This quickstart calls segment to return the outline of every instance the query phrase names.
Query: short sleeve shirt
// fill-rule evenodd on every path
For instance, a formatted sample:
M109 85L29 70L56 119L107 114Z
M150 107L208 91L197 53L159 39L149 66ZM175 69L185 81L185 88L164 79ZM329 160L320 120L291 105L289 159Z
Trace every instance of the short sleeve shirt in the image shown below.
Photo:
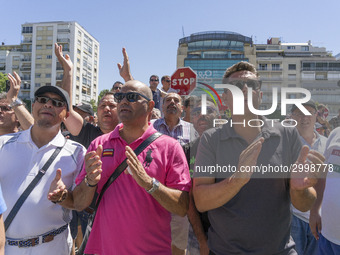
M90 237L89 238L85 252L93 254L171 254L170 213L164 208L149 194L135 182L131 175L122 173L110 187L106 191L100 203ZM189 192L191 184L188 167L184 153L179 143L170 137L163 135L148 146L138 157L148 175L155 178L167 187ZM112 132L99 137L92 142L88 150L89 151L95 150L100 144L103 145L103 153L101 158L103 171L101 179L98 185L97 192L100 192L106 182L115 169L125 158L125 150L126 142L119 136L119 130L124 126L120 123ZM139 144L156 131L151 124L149 126L142 136L129 145L134 151ZM81 183L86 173L84 167L81 173L76 179L77 186Z

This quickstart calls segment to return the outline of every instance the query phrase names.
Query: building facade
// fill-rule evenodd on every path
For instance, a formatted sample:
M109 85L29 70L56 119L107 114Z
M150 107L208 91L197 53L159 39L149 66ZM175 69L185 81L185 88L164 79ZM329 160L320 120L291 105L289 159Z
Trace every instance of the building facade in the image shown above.
M284 87L299 88L305 88L310 91L313 99L318 102L327 105L331 116L336 115L340 105L339 101L340 95L340 66L339 53L337 58L332 56L325 48L313 46L310 41L306 43L281 43L280 38L271 38L267 40L267 44L253 44L252 38L231 32L203 32L179 39L179 43L177 59L177 67L190 66L197 74L197 88L192 94L199 95L206 93L202 87L204 82L212 87L216 84L220 84L225 70L232 65L240 61L248 61L257 67L262 84L263 97L261 109L269 109L272 105L272 96L274 87L278 88L278 100L281 101L280 92L280 88ZM294 94L287 94L288 98L292 99L304 95ZM219 95L223 92L218 89L216 89Z
M64 54L68 54L74 64L73 81L73 101L75 104L80 103L89 103L91 99L97 101L98 92L99 56L99 42L82 27L76 22L51 22L27 23L23 24L21 32L22 38L20 45L16 45L8 46L4 45L0 46L0 71L7 73L17 72L22 77L22 84L19 96L24 99L33 100L35 90L42 86L49 85L60 86L63 76L63 71L54 53L54 42L62 45Z
M224 73L227 68L240 61L250 61L245 55L244 48L252 45L252 39L237 33L231 32L211 31L213 32L204 32L192 34L179 40L177 59L177 68L187 66L191 67L197 74L197 81L203 83L213 86L215 84L220 84ZM196 88L192 94L200 96L204 91L199 89L199 85L197 90ZM216 89L218 93L222 93L222 89Z

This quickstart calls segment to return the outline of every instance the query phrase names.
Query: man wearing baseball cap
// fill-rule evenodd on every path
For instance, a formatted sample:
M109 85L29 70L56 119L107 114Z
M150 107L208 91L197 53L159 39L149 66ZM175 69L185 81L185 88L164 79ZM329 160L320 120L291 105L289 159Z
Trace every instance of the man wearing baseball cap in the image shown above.
M68 195L68 190L72 189L78 172L81 168L86 150L83 146L73 141L64 138L60 131L60 124L69 113L70 102L68 92L56 86L43 86L36 91L32 109L34 124L27 130L11 134L0 136L0 159L2 163L2 169L0 173L0 179L3 193L8 209L3 215L7 227L6 234L6 254L56 254L69 254L72 247L72 239L70 235L68 225L71 215L64 201ZM62 197L47 196L51 187L52 191L57 188L64 193ZM23 193L27 196L22 206L13 210L14 206ZM60 185L58 181L62 171L64 185ZM41 175L42 177L34 186L32 180ZM27 187L33 185L31 193L27 193ZM49 161L50 165L44 166ZM17 211L16 215L13 211ZM12 219L11 215L15 215Z
M83 104L81 103L73 106L73 110L77 112L86 122L93 124L94 120L94 112L92 106L88 104Z

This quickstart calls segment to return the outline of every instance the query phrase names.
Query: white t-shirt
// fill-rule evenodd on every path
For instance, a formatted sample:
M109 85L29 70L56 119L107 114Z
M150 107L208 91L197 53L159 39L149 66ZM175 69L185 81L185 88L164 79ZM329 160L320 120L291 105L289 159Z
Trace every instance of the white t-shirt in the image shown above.
M327 142L325 153L326 163L332 164L332 172L330 171L328 172L321 210L322 210L322 235L331 242L340 245L340 127L333 130L330 135Z

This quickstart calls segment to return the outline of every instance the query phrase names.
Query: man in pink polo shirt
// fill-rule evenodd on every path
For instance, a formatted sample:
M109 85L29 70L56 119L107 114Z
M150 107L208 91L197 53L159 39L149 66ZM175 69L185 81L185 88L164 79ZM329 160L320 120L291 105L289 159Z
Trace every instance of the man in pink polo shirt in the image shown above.
M82 210L90 204L95 193L100 193L103 186L119 164L127 157L129 170L125 170L125 174L121 174L117 179L106 191L100 203L90 236L85 250L85 254L117 254L121 255L128 254L171 254L170 212L184 216L188 209L188 192L190 188L190 177L184 153L179 143L173 138L163 135L151 144L137 157L133 151L146 139L157 130L147 121L154 105L151 91L144 83L134 80L126 83L123 87L121 92L114 94L117 102L118 115L121 122L112 132L99 137L92 142L85 159L85 165L76 180L77 185L71 196L67 197L66 203L78 210Z

